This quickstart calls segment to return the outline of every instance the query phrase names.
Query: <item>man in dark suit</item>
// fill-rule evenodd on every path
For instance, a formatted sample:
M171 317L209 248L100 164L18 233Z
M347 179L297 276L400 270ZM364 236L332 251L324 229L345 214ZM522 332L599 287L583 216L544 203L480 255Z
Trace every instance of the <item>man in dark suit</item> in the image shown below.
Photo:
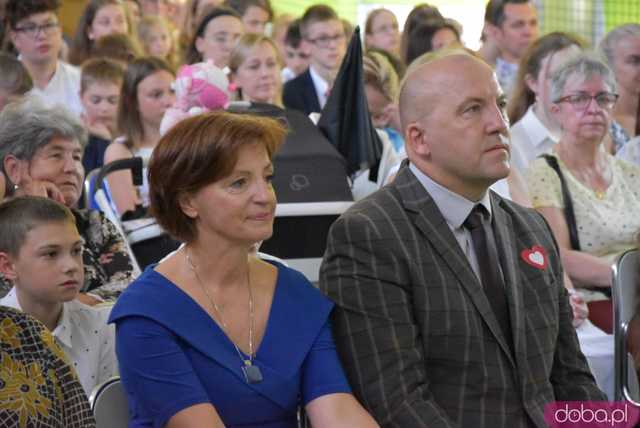
M320 277L320 288L338 304L334 313L334 333L338 349L355 394L383 427L463 427L484 428L545 427L544 406L556 400L607 400L597 387L577 341L557 246L548 226L540 215L488 191L489 185L509 174L509 153L504 96L489 65L463 51L443 52L409 70L400 92L400 108L409 162L401 168L394 182L356 204L338 219L331 229Z
M308 8L303 15L300 22L300 29L304 44L310 59L310 66L306 71L286 83L283 90L283 102L285 107L302 111L307 115L312 112L321 112L340 66L346 51L346 37L342 23L333 9L325 5L315 5Z

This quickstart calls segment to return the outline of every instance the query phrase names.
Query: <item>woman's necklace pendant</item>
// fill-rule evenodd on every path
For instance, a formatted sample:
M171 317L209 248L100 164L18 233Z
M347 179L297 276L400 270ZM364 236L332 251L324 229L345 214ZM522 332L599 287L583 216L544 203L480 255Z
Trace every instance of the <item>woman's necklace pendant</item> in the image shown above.
M242 368L247 383L253 384L261 382L263 378L262 374L258 366L253 365L251 360L244 360L244 365Z

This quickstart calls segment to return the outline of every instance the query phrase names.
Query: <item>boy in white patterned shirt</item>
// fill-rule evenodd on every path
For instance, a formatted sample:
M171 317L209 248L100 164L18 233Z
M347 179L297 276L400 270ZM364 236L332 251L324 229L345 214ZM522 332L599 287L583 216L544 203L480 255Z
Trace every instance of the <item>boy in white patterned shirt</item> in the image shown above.
M0 304L18 309L38 319L50 330L76 370L85 391L89 396L94 387L117 374L117 362L114 350L114 329L106 323L108 315L107 309L96 309L83 304L75 299L84 281L82 254L83 241L76 228L74 216L68 208L50 199L37 197L19 197L0 204L0 272L14 284L12 290L1 300Z

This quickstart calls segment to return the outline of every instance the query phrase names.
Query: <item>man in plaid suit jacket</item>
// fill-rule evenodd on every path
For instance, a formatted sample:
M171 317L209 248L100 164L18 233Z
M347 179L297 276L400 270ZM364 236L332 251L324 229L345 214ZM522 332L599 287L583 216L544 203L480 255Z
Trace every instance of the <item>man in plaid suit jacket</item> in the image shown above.
M411 68L401 88L400 106L409 163L402 166L394 182L353 206L336 221L331 230L320 277L320 288L337 303L332 322L338 350L355 394L383 427L461 427L488 428L545 427L544 405L557 400L607 400L596 385L578 343L572 323L572 312L563 283L563 273L558 250L550 229L540 215L488 191L490 184L509 174L509 149L503 138L507 133L504 98L490 66L462 51L453 51ZM510 326L500 325L477 274L485 254L476 254L469 233L461 225L477 203L489 210L503 279Z

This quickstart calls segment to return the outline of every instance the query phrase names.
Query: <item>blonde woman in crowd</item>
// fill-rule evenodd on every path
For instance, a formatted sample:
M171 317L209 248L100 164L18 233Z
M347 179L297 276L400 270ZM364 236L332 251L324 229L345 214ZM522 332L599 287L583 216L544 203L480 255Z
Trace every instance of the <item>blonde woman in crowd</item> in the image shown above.
M389 9L379 8L371 11L367 16L365 24L365 45L366 49L376 48L384 50L396 56L400 56L400 46L401 36L399 30L398 22L396 16Z
M245 34L238 42L231 55L229 64L231 81L236 85L239 99L246 101L272 104L282 107L282 87L281 78L282 62L278 54L277 48L273 40L268 37L257 34Z
M178 69L180 56L178 50L178 44L174 34L173 25L165 18L158 16L147 16L142 18L137 27L138 38L145 55L157 57L166 61L173 69Z

